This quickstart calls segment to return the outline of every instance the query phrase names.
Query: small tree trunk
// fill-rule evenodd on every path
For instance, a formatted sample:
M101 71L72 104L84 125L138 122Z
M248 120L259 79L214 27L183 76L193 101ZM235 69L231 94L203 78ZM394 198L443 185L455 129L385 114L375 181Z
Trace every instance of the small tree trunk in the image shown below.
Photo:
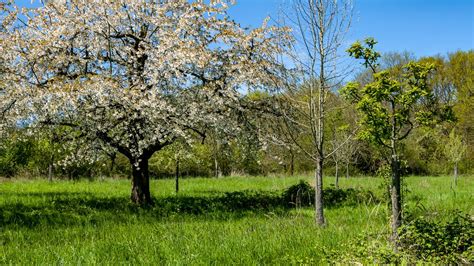
M218 178L222 177L222 172L220 168L217 156L217 153L214 157L214 172L215 172L214 174L216 178Z
M180 175L179 168L179 157L177 157L176 160L175 178L175 190L177 194L179 191L179 173Z
M110 156L111 161L110 166L109 172L109 176L110 178L113 174L114 169L115 169L116 153L112 153Z
M51 182L53 181L53 167L55 154L54 150L55 150L54 140L56 139L56 135L53 131L52 138L50 138L51 152L49 160L48 171L48 181Z
M401 194L401 179L399 165L398 157L393 154L391 163L392 173L390 188L391 201L392 215L391 228L392 226L392 241L396 242L398 239L398 229L402 223L402 217Z
M48 181L51 182L53 181L53 158L51 155L51 159L50 162L48 166Z
M454 167L454 185L457 186L458 172L458 162L455 162Z
M290 175L293 176L294 174L294 154L292 150L290 150Z
M338 167L338 163L336 160L335 165L336 169L335 170L335 188L338 188L339 176Z
M131 201L139 205L148 205L152 204L152 201L150 193L149 184L148 158L140 158L136 163L132 161L132 182Z
M315 187L315 209L316 213L315 218L317 224L321 226L325 225L325 220L323 210L323 159L319 158L317 161L315 177L316 184Z
M346 179L350 178L349 177L349 162L346 162Z

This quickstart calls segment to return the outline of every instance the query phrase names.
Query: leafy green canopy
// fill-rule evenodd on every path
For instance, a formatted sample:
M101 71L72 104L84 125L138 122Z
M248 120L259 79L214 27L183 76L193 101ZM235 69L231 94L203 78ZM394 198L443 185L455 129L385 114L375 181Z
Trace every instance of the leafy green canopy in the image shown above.
M365 67L372 69L373 73L372 81L364 85L354 82L350 82L341 90L341 94L347 99L356 105L356 109L360 112L361 118L359 122L361 125L360 138L388 147L393 146L392 141L399 141L407 137L413 128L417 126L430 125L446 118L452 113L448 107L440 107L429 83L430 76L434 69L434 64L411 62L403 66L400 76L393 76L388 69L379 71L377 62L381 54L375 51L374 47L377 42L371 38L367 38L363 44L356 42L348 49L348 53L356 59L362 59Z

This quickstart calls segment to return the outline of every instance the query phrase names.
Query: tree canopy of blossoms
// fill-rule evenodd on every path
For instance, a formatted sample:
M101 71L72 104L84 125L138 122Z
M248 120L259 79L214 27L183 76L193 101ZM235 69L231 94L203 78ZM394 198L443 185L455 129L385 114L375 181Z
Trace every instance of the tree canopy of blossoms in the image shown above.
M189 139L195 134L202 134L200 128L218 125L229 118L234 110L240 108L241 90L261 87L270 84L279 68L274 62L275 55L281 51L281 40L286 38L286 30L266 25L251 30L243 28L228 17L226 11L230 3L224 0L202 1L175 0L117 1L68 0L64 1L48 1L37 8L19 8L9 1L0 3L0 106L2 126L23 124L32 129L44 126L66 126L77 132L76 137L118 151L129 159L133 170L131 200L139 204L151 203L149 188L148 159L156 152L180 138Z

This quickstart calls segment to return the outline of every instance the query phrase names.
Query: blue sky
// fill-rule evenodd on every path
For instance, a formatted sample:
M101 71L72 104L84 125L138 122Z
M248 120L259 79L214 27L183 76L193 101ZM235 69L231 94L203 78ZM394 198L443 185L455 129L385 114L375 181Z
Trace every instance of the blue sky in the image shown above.
M355 11L352 29L347 37L347 45L356 40L371 36L379 41L378 50L382 52L395 51L407 51L412 52L419 57L440 54L444 55L449 52L453 52L457 50L465 50L474 49L474 0L355 0ZM289 0L236 0L237 4L230 8L229 15L244 26L259 26L266 16L277 16L279 11ZM19 0L16 4L31 6L31 0ZM35 0L36 4L40 1Z
M394 51L407 51L412 52L419 57L440 54L444 55L449 52L453 52L457 50L465 50L474 49L474 0L355 0L354 21L350 32L347 38L347 43L370 36L379 41L378 50L383 52ZM273 16L277 14L280 7L290 0L237 0L237 4L230 9L231 16L243 25L258 25L268 15Z

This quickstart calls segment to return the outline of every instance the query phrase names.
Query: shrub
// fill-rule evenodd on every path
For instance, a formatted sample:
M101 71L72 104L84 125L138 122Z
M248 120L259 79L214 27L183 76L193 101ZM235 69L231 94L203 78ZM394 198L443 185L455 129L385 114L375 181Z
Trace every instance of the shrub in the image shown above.
M414 218L407 218L406 223L400 227L398 252L393 251L393 246L389 240L389 234L383 235L376 235L363 233L355 239L343 244L338 249L327 249L323 250L325 261L331 264L415 264L423 262L446 265L455 264L462 264L471 265L474 261L474 222L473 218L466 214L456 212L451 215L452 219L444 223L440 221L432 221L422 216Z
M393 248L388 240L388 235L379 235L366 233L362 233L356 237L356 238L341 244L336 248L331 249L327 248L323 249L322 251L324 255L324 260L327 264L336 265L388 265L386 264L397 265L410 260L404 258L403 254L394 252Z
M305 206L309 206L313 205L314 200L315 192L314 188L305 181L300 179L299 183L291 186L283 192L283 201L290 206L294 206L298 207Z
M325 206L329 207L334 206L348 205L353 206L362 203L375 203L379 201L371 191L358 190L353 188L345 189L331 187L329 188L324 188L323 193L323 199ZM305 181L301 180L298 184L291 186L283 192L283 198L286 204L297 207L306 206L310 206L314 204L315 189Z
M404 252L408 253L417 258L425 261L441 263L470 263L474 262L474 219L468 215L456 211L452 216L451 220L445 223L437 221L432 221L422 216L412 219L402 226L399 231L401 248Z

